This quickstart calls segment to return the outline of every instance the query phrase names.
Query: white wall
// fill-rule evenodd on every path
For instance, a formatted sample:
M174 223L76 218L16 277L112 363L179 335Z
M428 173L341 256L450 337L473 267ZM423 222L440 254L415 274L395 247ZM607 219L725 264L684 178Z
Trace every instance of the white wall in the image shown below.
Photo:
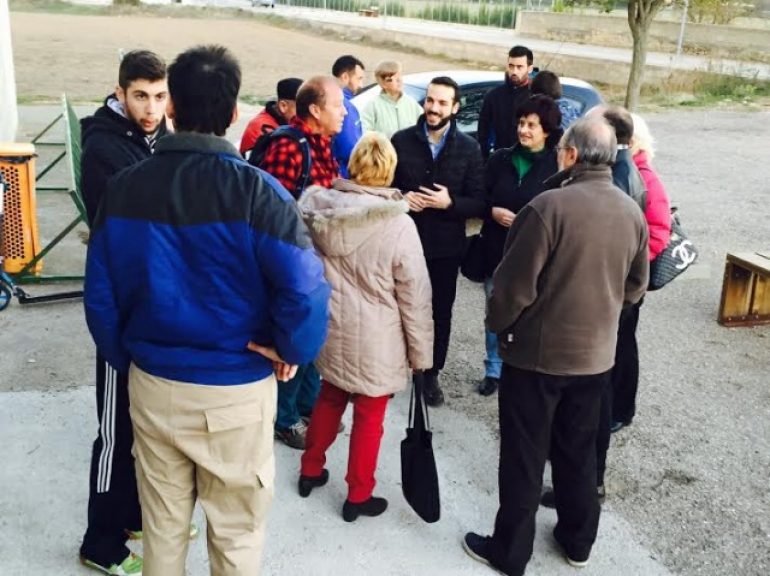
M15 76L14 71L10 21L8 0L0 0L0 142L7 142L15 140L18 123Z

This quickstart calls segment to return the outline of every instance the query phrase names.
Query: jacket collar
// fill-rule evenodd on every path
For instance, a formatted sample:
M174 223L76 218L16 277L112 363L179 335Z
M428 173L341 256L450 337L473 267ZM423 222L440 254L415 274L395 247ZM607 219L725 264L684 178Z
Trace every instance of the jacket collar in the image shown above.
M105 98L103 105L92 116L82 119L81 124L83 132L83 139L86 139L92 131L104 130L127 137L127 138L146 141L146 135L136 123L127 118L114 93ZM154 135L154 139L159 139L167 133L165 121L162 121Z
M216 136L212 134L205 134L193 132L181 132L170 134L159 140L155 151L159 153L168 152L196 152L218 154L226 154L241 158L235 146L228 141L223 137Z
M277 101L268 101L265 105L265 111L280 125L285 125L288 123L281 114L277 111Z
M547 189L562 187L578 182L595 180L603 180L612 181L612 176L611 167L606 165L599 166L582 163L578 163L567 169L561 171L546 179L544 183Z

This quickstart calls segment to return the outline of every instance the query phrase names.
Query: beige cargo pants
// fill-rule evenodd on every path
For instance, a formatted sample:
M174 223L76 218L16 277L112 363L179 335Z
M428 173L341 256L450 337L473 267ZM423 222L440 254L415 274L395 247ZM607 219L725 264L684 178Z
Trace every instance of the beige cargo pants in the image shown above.
M142 511L144 560L143 576L184 576L189 540L189 525L197 497L207 517L207 542L212 576L255 576L259 574L267 514L273 497L274 464L273 447L273 425L276 407L276 383L274 375L254 383L231 386L209 386L174 381L152 376L132 365L129 374L130 413L134 430L134 450L138 488Z

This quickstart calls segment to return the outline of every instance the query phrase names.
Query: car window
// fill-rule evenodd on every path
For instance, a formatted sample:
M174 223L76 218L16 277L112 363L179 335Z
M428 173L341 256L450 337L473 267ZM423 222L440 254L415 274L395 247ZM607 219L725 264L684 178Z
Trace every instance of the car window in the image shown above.
M570 98L569 96L563 95L562 100L567 102L573 109L577 111L578 115L581 116L584 114L585 102L574 98Z
M457 116L458 129L465 133L469 133L473 135L477 132L478 121L485 94L492 88L489 86L470 88L463 89L461 96L461 105L460 110Z

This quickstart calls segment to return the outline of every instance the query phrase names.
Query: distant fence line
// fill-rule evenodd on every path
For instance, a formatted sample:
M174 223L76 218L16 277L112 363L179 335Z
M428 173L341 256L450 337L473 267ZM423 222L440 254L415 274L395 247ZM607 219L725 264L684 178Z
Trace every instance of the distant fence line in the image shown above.
M516 24L516 17L519 10L551 10L552 0L481 0L477 1L459 0L424 1L420 0L276 0L276 4L349 12L376 11L379 16L392 16L416 18L426 20L488 26L502 28L514 28Z

